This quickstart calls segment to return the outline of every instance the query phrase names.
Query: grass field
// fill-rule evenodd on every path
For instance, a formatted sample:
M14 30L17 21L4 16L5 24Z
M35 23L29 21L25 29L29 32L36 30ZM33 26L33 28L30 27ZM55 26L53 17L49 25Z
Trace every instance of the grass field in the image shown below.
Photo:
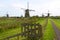
M53 20L55 23L58 29L60 30L60 19L53 19Z
M11 18L9 19L7 18L7 19L2 19L0 20L0 39L2 39L12 35L11 36L16 34L21 33L21 28L20 28L21 22L23 21L19 19ZM44 24L45 21L44 18L38 19L38 21L36 23L40 23L42 25ZM14 40L16 39L14 38ZM12 25L13 25L13 26ZM12 28L11 28L12 27Z
M14 35L21 32L21 30L20 26L21 22L20 23L21 20L20 19L12 18L0 18L0 39L2 39L6 37Z
M48 23L47 26L45 26L47 21L46 21L46 18L34 18L34 19L33 18L28 19L27 21L26 19L20 19L19 17L17 20L16 18L7 18L6 20L4 17L3 19L0 19L0 39L6 38L6 37L12 36L16 34L18 34L21 33L21 23L29 22L29 23L38 23L42 25L42 29L43 29L43 40L54 40L55 37L55 33L54 30L51 24L50 19L48 19ZM57 25L59 25L60 26L59 24L60 22L55 19L54 19L55 23L57 23ZM10 40L17 40L17 37L11 38ZM22 38L19 36L19 39L21 40ZM30 19L32 19L30 20ZM58 22L59 22L59 23ZM59 27L58 28L59 28ZM24 38L24 37L23 38Z
M48 24L47 25L43 36L43 40L54 40L55 36L55 33L51 24L50 20L48 20Z

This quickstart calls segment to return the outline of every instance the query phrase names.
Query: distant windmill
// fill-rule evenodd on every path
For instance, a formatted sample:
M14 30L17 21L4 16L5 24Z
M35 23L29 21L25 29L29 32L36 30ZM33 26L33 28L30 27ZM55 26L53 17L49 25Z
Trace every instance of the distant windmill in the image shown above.
M48 18L50 16L49 9L48 11L48 16L47 14Z
M42 14L41 14L43 18L44 16L43 12Z
M9 17L9 15L7 11L6 17Z
M36 11L34 10L29 10L29 1L27 4L27 9L21 8L21 9L25 10L25 17L30 17L29 11Z
M8 13L7 15L6 13L7 17L9 17Z
M49 17L51 13L50 14L48 9L48 13L44 13L48 15L46 16Z
M44 17L44 14L43 13L39 15L43 16L41 17Z

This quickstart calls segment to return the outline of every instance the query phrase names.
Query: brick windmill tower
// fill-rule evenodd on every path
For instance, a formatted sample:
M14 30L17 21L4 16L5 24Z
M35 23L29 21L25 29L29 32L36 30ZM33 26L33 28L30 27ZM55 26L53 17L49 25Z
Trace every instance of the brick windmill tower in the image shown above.
M21 8L22 9L25 11L25 17L30 17L29 11L36 11L34 10L30 10L29 7L29 2L27 2L27 9Z

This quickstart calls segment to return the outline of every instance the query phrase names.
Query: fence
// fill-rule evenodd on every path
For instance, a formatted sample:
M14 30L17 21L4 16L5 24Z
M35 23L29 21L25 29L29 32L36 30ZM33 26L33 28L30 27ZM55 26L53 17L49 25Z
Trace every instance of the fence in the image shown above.
M3 39L4 40L10 40L10 38L18 37L17 38L17 40L19 40L19 36L24 37L25 37L27 38L23 40L39 40L42 36L43 35L42 30L42 26L38 23L39 24L33 23L35 24L28 23L24 23L22 24L21 25L21 33L11 36L8 37Z

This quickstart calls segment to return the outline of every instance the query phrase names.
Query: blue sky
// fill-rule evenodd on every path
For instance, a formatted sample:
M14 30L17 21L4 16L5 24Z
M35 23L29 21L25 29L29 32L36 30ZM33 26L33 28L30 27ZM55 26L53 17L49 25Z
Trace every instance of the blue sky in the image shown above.
M36 15L37 15L41 16L42 12L45 16L47 14L44 14L48 12L48 10L49 10L51 14L51 15L56 16L58 15L59 17L60 13L60 0L0 0L0 16L6 16L6 14L9 14L9 16L19 16L23 15L24 17L25 12L24 14L24 10L20 9L22 8L26 9L27 7L27 2L29 2L29 9L31 9L35 10L35 12L31 11L30 14L31 16Z

